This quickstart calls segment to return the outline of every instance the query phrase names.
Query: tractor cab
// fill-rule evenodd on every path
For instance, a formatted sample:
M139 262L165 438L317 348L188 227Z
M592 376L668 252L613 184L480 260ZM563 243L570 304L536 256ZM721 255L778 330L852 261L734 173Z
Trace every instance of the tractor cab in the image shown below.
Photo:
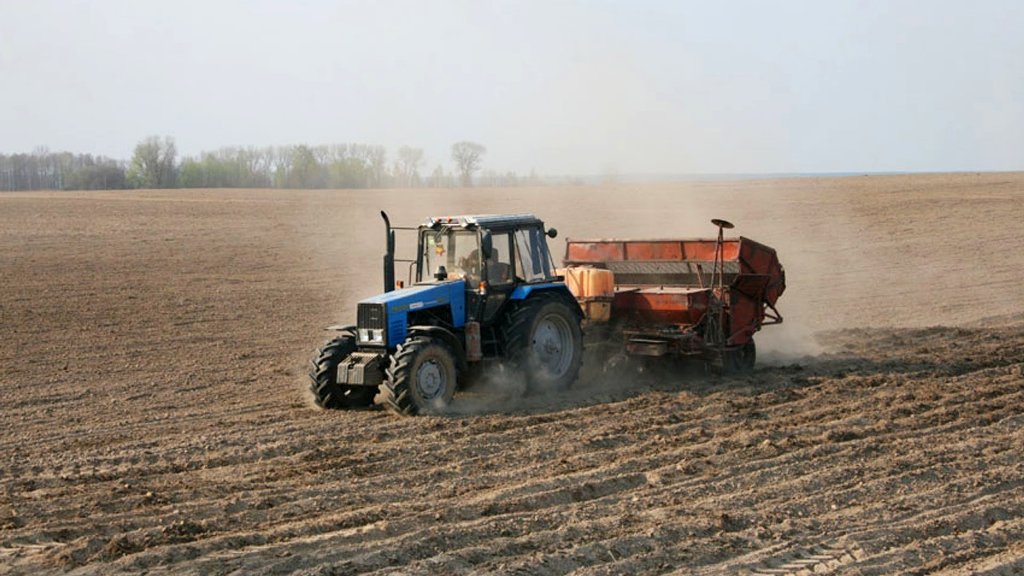
M488 324L500 312L514 290L521 285L544 284L555 280L552 262L545 235L553 237L558 233L553 229L545 231L542 221L530 214L511 215L463 216L429 218L418 230L418 248L416 262L416 281L418 285L455 280L461 280L465 283L467 320Z

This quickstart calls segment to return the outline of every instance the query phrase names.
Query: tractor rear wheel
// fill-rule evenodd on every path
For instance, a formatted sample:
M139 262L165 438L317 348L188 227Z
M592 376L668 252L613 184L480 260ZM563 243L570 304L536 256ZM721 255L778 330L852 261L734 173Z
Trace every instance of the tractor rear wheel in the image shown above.
M455 357L449 347L440 340L424 336L413 336L400 345L391 357L384 384L381 388L383 405L401 415L411 416L424 412L440 412L451 402L457 385L458 375Z
M505 321L504 334L508 362L514 370L520 372L525 378L528 391L535 392L567 389L579 374L583 353L582 342L581 317L569 304L566 299L556 295L540 294L526 300L510 312Z
M356 350L355 335L347 330L340 336L326 342L312 362L312 366L309 372L311 392L316 405L322 408L339 409L367 407L372 405L376 391L376 387L343 385L337 383L337 370L339 363Z

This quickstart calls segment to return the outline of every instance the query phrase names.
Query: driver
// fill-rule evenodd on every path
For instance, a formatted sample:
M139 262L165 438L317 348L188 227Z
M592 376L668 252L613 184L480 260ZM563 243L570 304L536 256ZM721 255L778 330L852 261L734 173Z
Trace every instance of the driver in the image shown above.
M492 249L491 257L486 262L487 278L488 284L503 284L508 283L511 279L511 266L500 261L498 248ZM479 249L475 249L468 255L459 259L458 264L459 268L465 273L465 279L472 286L478 285L481 279L480 266Z
M487 263L487 269L488 283L493 284L505 284L511 281L511 265L501 262L499 256L499 250L493 247L491 257Z
M480 266L479 249L475 248L466 256L459 258L457 265L464 273L464 277L469 284L474 287L480 283Z

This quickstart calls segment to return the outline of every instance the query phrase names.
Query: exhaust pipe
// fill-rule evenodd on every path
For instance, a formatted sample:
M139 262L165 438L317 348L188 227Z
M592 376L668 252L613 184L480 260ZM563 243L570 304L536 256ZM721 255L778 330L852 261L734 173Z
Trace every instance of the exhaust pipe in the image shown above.
M385 225L386 233L386 252L384 256L384 292L386 293L395 290L394 254L395 246L395 234L391 227L389 217L383 209L380 213Z

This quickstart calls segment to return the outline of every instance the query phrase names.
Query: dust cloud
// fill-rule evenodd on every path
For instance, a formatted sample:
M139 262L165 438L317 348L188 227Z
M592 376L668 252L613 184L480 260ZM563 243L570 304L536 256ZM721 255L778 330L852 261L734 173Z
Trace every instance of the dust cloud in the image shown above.
M460 417L493 414L526 414L555 412L585 406L621 400L664 385L665 381L643 374L644 368L638 364L630 367L630 371L604 372L600 358L592 357L587 352L580 377L566 390L527 390L524 380L498 364L485 367L464 389L457 393L452 403L438 415Z
M968 212L1008 230L1023 218L1022 209L1007 199L1004 181L995 176L953 175L776 179L528 188L294 192L289 201L300 205L299 243L291 247L298 269L313 265L323 270L322 281L306 285L321 306L320 324L308 327L313 341L325 338L318 330L322 325L352 322L357 301L382 291L383 228L378 211L387 210L396 226L415 226L430 215L533 212L560 233L548 243L557 262L563 257L566 238L674 238L713 237L716 231L709 219L722 217L737 225L733 232L775 248L786 271L787 288L777 304L785 322L764 328L755 336L760 366L805 363L830 350L817 336L823 331L860 327L909 327L969 322L987 315L1011 314L1023 306L1022 297L1003 288L1016 277L1010 260L1002 257L1007 239L999 235L976 238L957 227L952 235L944 214ZM529 409L531 401L502 394L503 384L484 382L481 389L494 390L499 397L467 410ZM413 233L398 232L398 257L412 257L416 245ZM933 306L907 306L907 298L923 299L919 287L929 285ZM984 275L951 274L969 260ZM975 198L952 191L965 189L976 190ZM405 279L408 270L399 265L396 276Z

